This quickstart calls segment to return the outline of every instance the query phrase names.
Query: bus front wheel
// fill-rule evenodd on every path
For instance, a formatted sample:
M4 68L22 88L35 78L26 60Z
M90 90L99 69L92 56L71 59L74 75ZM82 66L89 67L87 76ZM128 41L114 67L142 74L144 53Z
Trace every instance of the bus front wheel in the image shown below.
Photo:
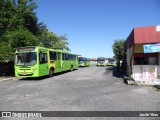
M54 71L55 70L51 69L49 71L49 77L53 77L54 75Z

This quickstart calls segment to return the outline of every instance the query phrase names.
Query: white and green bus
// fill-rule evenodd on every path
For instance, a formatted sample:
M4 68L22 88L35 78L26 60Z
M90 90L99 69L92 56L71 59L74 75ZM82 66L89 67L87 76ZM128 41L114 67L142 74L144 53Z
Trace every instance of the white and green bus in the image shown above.
M90 66L90 59L85 57L78 57L79 62L79 66L84 67L86 66Z
M36 46L30 46L26 47L21 47L16 50L15 55L15 76L18 77L22 78L31 77L38 77L48 75L51 77L56 73L69 70L71 71L74 69L78 69L78 56L69 52L60 50L49 49L47 48Z
M108 61L107 66L116 66L117 65L115 59L111 58L109 58Z
M97 60L97 66L106 66L105 58L103 57L98 57Z

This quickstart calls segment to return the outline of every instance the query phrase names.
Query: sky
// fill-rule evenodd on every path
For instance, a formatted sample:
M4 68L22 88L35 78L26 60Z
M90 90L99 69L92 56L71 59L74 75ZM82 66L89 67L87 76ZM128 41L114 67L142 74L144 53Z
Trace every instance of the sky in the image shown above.
M43 22L51 32L53 32L60 36L65 34L68 39L69 45L71 52L85 57L92 58L103 57L110 58L114 56L112 46L115 40L126 39L129 35L132 30L136 27L147 26L155 26L160 25L160 0L33 0L37 3L38 7L35 11L37 14L38 22Z

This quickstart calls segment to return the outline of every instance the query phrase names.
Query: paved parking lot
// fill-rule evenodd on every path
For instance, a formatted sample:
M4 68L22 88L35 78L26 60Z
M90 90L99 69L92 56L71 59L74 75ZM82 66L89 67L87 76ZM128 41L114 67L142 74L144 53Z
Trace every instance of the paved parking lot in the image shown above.
M50 78L46 77L37 79L29 79L17 80L17 79L6 81L0 81L0 111L160 111L160 93L156 89L152 87L142 86L126 85L120 75L118 74L110 67L107 69L104 67L91 66L89 67L83 67L73 71L74 72L65 72L60 74L56 74L54 77ZM107 119L105 118L91 118L94 119ZM123 120L125 118L115 118ZM158 118L151 118L156 120ZM148 120L152 120L149 117ZM142 119L146 119L146 118L139 118ZM91 119L90 117L86 119Z

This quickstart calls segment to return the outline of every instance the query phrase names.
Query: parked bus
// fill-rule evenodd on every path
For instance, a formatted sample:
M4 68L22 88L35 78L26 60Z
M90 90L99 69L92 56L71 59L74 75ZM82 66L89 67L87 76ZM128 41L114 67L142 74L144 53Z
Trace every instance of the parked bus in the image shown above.
M109 58L108 61L107 66L116 66L116 62L115 59L111 58Z
M79 66L90 66L90 59L88 58L82 57L78 57L79 61Z
M38 77L48 75L51 77L56 73L69 70L77 69L78 67L78 56L75 54L70 53L66 51L50 49L42 47L34 46L31 46L27 47L21 47L16 50L15 55L15 76L18 77L24 78L27 77Z
M103 57L98 57L97 60L97 66L105 66L106 65L105 58Z

